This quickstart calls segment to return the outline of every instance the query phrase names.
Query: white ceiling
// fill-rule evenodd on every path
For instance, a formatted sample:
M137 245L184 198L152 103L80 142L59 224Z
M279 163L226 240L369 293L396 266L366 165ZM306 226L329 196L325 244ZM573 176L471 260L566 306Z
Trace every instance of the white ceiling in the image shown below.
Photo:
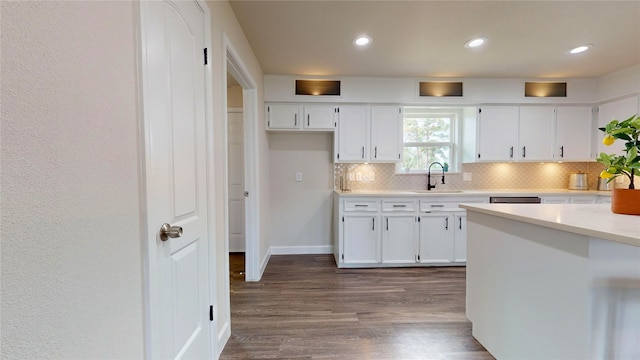
M640 1L343 1L258 1L230 0L231 5L265 74L325 75L403 77L500 77L585 78L596 77L635 65L640 63ZM480 35L488 37L488 44L478 51L463 47L467 40ZM367 49L356 49L352 44L353 38L362 33L374 39ZM569 49L583 44L595 44L590 51L576 55L569 55Z

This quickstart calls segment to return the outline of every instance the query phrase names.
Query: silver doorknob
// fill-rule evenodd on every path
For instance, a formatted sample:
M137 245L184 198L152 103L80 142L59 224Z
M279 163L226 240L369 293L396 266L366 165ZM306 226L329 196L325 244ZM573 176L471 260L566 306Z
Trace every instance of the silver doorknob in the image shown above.
M166 241L170 238L178 238L182 236L183 231L182 227L178 226L172 226L168 223L164 223L161 227L159 234L160 238L162 241Z

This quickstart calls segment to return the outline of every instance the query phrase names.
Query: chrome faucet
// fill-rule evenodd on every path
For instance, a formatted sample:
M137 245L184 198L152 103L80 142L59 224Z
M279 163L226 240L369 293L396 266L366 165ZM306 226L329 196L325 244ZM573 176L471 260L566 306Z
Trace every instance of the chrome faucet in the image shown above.
M431 176L431 175L430 171L432 166L437 164L438 165L442 168L442 177L441 184L445 184L445 173L448 169L448 165L445 161L444 165L439 162L434 162L429 165L428 169L427 180L427 190L429 191L436 188L437 182L436 183L432 185L430 180Z

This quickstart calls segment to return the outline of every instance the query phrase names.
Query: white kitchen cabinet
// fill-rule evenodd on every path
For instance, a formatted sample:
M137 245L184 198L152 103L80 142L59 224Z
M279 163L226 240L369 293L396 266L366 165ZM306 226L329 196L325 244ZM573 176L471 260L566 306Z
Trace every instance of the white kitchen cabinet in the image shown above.
M402 149L402 108L398 106L371 106L371 146L369 156L369 162L395 162L400 161Z
M382 263L387 264L412 264L416 262L417 246L417 218L413 215L388 215L382 217Z
M303 126L304 129L333 131L337 124L337 107L332 105L304 105Z
M597 203L597 196L574 196L572 197L571 198L571 203L574 204L593 204Z
M419 221L419 262L423 264L446 264L451 263L453 259L454 247L453 218L452 214L448 212L435 212L421 215Z
M466 263L466 259L467 229L467 221L466 212L456 212L454 215L454 254L453 261L457 263Z
M522 106L519 108L518 149L517 159L521 161L541 161L553 159L554 138L555 128L555 108L551 106Z
M373 264L381 262L380 249L380 218L378 215L364 214L349 214L342 217L343 225L343 240L342 261L346 264Z
M572 196L570 195L554 195L550 196L542 196L541 199L543 204L593 204L597 202L597 196L581 195Z
M592 127L592 106L560 106L556 108L556 138L554 152L554 159L560 161L592 161L591 145Z
M340 106L338 109L338 125L336 131L334 142L334 162L362 162L367 161L367 157L369 146L369 124L370 106Z
M615 119L622 121L639 112L639 96L634 96L632 97L626 98L603 104L598 107L597 124L595 128L596 153L593 157L597 157L602 152L609 154L615 154L622 153L624 149L624 141L617 140L612 146L607 146L602 143L604 133L597 128L603 127L610 122Z
M267 129L290 130L294 130L301 129L301 115L302 105L294 104L269 104L267 107Z
M546 204L567 204L571 203L571 198L568 196L542 196L541 199L541 203Z
M478 126L478 146L477 161L512 161L516 159L518 143L518 115L519 111L518 107L512 106L499 107L495 106L487 106L479 109Z

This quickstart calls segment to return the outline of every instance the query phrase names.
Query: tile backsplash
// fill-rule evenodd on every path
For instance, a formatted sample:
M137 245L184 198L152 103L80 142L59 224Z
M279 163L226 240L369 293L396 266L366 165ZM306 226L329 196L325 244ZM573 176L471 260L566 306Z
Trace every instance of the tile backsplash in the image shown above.
M573 172L583 172L588 173L589 190L597 189L597 179L600 172L604 169L604 165L594 162L570 163L558 163L552 162L542 163L532 162L530 163L478 163L462 164L460 173L445 173L445 184L440 184L441 178L439 168L432 172L432 183L438 181L437 189L459 189L464 190L481 189L568 189L569 174ZM343 187L353 190L413 190L426 189L426 174L395 174L396 164L373 164L334 164L334 189L340 189L340 182L342 177ZM470 181L463 181L464 172L471 177Z

